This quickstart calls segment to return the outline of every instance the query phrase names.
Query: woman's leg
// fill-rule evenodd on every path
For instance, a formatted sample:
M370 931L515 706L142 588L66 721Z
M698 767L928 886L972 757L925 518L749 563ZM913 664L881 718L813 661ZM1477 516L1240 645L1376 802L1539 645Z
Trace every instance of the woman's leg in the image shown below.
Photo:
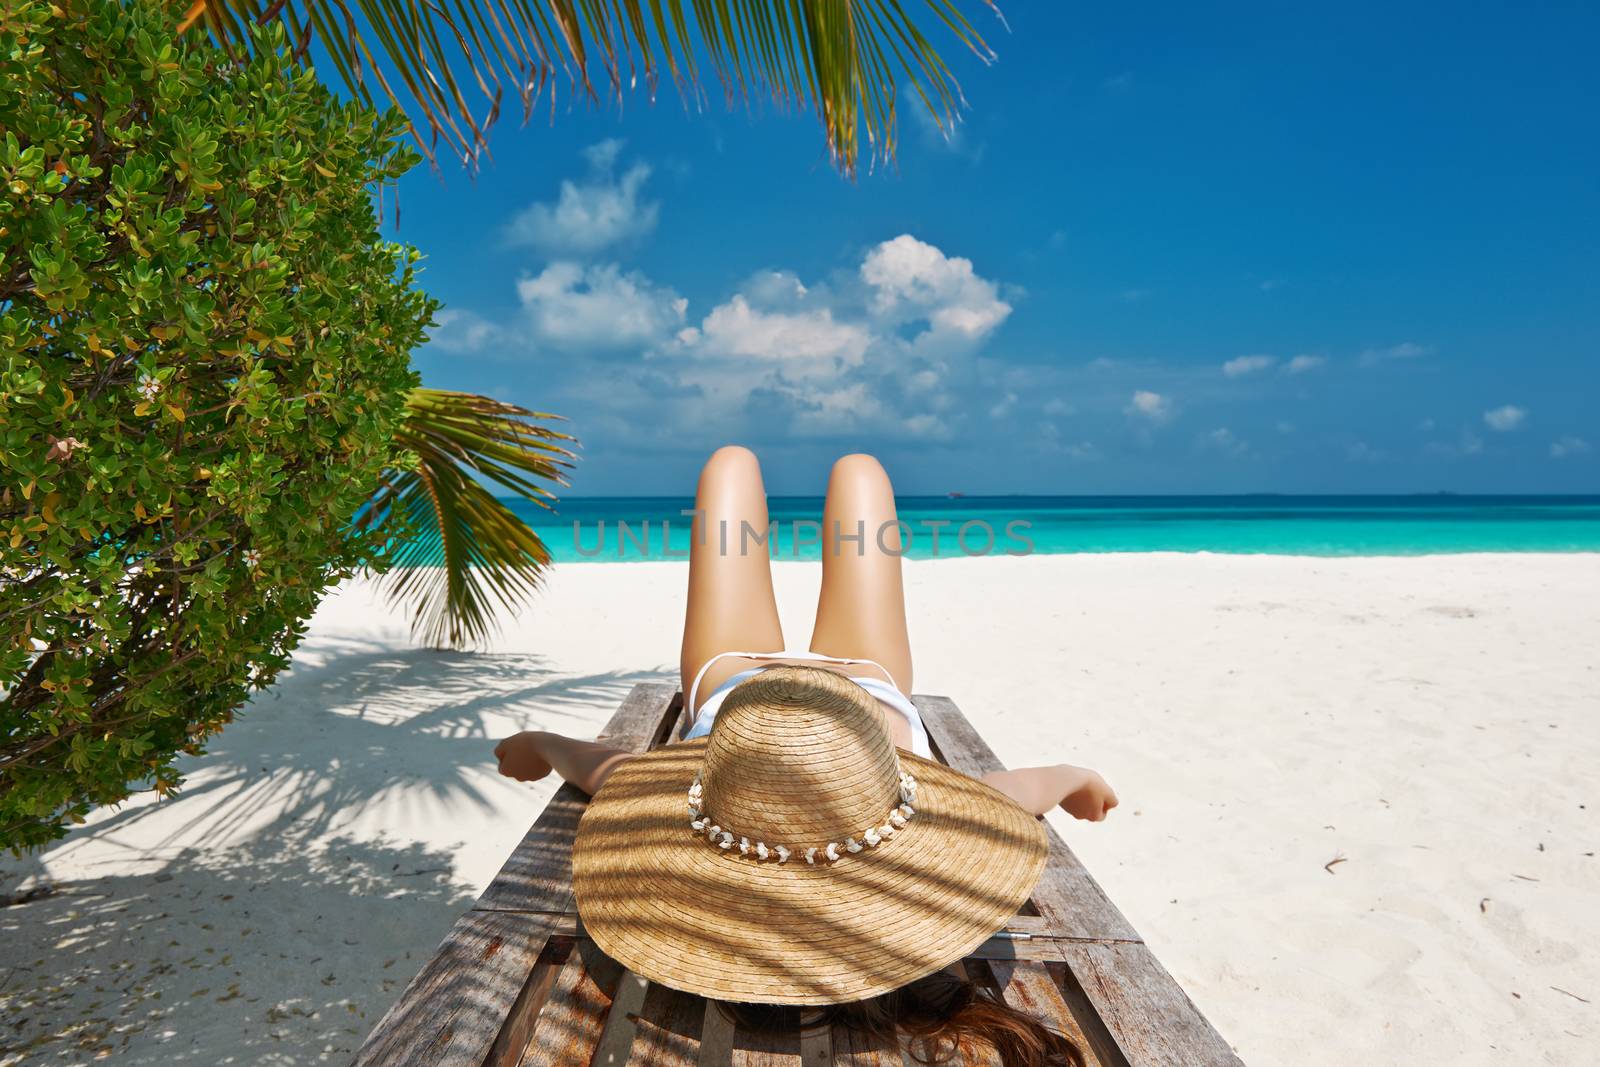
M886 668L902 691L909 695L912 684L912 664L901 573L901 537L891 483L881 464L870 455L852 454L837 460L830 474L823 521L823 575L811 650L830 656L872 659ZM850 672L877 675L870 668Z
M716 451L705 464L698 483L691 545L687 602L680 667L685 700L696 674L711 657L726 651L774 652L785 647L771 577L768 542L769 518L759 464L753 453L743 447L727 446ZM701 681L696 700L697 705L728 677L751 666L751 662L731 657L715 663Z

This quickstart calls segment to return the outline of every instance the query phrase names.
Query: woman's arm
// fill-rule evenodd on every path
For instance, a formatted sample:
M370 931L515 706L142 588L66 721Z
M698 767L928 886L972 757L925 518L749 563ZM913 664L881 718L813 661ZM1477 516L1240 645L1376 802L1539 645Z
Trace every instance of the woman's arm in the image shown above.
M1102 821L1108 812L1119 804L1116 794L1098 773L1090 769L1063 764L1047 767L1025 768L992 772L982 776L981 780L1010 797L1026 810L1036 815L1042 815L1058 805L1076 818L1091 821Z
M526 731L501 741L494 750L501 774L522 781L538 781L554 770L558 775L581 790L592 795L599 790L614 769L633 755L626 751L594 742L580 740L549 732Z

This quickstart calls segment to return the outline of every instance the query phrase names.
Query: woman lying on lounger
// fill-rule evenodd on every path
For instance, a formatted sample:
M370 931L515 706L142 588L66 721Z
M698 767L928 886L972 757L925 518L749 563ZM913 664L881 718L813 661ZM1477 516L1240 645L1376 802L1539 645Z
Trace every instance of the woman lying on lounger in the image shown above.
M978 781L933 761L926 731L911 699L912 667L901 576L900 533L889 477L872 456L844 456L832 469L824 511L821 592L809 652L785 649L765 544L740 535L769 529L765 494L756 457L746 449L727 446L710 457L698 484L681 667L689 724L680 741L641 755L545 732L518 733L495 747L501 773L528 782L556 773L592 796L573 848L574 888L586 931L604 952L651 981L732 1004L740 1025L755 1029L796 1025L793 1005L820 1009L820 1019L892 1038L897 1029L911 1036L919 1058L938 1063L964 1044L992 1045L1007 1065L1081 1063L1071 1042L966 980L958 962L1009 922L1031 893L1046 861L1047 844L1039 816L1058 805L1079 819L1100 821L1118 800L1096 772L1066 764L990 773Z

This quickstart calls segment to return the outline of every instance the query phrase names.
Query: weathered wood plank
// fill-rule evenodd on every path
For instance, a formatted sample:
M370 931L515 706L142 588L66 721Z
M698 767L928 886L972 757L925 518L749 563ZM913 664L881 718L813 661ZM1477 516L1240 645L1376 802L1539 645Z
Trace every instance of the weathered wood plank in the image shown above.
M1062 942L1057 945L1067 966L1058 972L1069 1005L1079 1019L1098 1019L1122 1061L1133 1067L1242 1067L1242 1061L1144 944L1097 944ZM1119 1063L1107 1050L1096 1049L1108 1065ZM1085 1027L1085 1035L1095 1044L1097 1036L1091 1027Z
M355 1060L360 1065L427 1063L436 1067L481 1067L537 962L549 936L549 924L538 916L510 913L468 912L457 921L437 950L366 1039Z
M673 722L665 721L669 711L675 715L681 704L676 686L666 683L637 683L596 738L600 742L635 751L656 747L665 741Z
M645 978L626 970L622 975L610 1011L590 1062L595 1067L619 1067L627 1063L637 1031L638 1014L643 1005L649 984Z
M800 1033L800 1055L802 1067L830 1067L833 1063L833 1054L830 1028L820 1025L802 1026Z
M1139 940L1138 934L1051 826L1046 825L1051 858L1031 899L1042 916L1050 920L1058 935L1093 940ZM923 718L937 754L950 766L975 777L1006 768L953 702L944 696L917 695L912 698Z
M734 1024L727 1014L720 1009L716 1001L706 1000L698 1059L698 1067L730 1067L734 1034Z
M730 1061L732 1067L800 1067L801 1061L800 1035L797 1028L790 1032L779 1034L752 1033L743 1029L736 1029L734 1033Z
M697 1064L706 1002L703 998L673 990L658 983L650 983L636 1022L636 1033L627 1067L693 1067Z
M541 952L519 995L513 1005L484 1062L484 1067L518 1067L523 1053L531 1039L539 1015L563 966L574 948L574 938L551 931Z
M604 958L591 946L581 946L572 952L557 978L534 1027L533 1037L522 1056L521 1067L588 1067L595 1058L596 1048L605 1028L622 973L620 968Z
M878 1038L850 1028L836 1025L832 1028L831 1037L834 1064L838 1067L902 1067L903 1059L899 1043L890 1038Z
M1084 1054L1088 1067L1123 1067L1120 1061L1109 1062L1096 1052L1094 1043L1088 1038L1056 983L1043 964L1034 962L991 961L988 965L996 990L1007 1005L1032 1015L1073 1041Z
M563 911L572 910L571 851L579 820L588 802L588 796L571 785L562 785L474 906L476 910ZM633 751L644 751L658 741L676 692L672 685L643 683L635 685L599 736L604 742Z

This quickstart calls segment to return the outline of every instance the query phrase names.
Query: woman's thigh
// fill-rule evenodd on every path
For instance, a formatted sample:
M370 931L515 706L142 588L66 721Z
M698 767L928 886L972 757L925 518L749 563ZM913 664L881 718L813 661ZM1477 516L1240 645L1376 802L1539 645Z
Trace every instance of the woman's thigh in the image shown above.
M871 456L857 454L844 457L832 467L823 522L823 575L811 650L832 656L875 660L890 672L896 685L909 695L912 684L912 665L901 571L901 539L891 482L879 462ZM881 676L870 668L851 667L849 674Z
M767 537L769 521L764 486L757 458L747 449L731 445L715 452L703 467L697 488L680 670L685 699L696 675L705 664L720 653L735 651L774 652L784 647L771 575ZM754 665L749 660L729 656L714 663L701 681L696 696L697 704L727 678Z

